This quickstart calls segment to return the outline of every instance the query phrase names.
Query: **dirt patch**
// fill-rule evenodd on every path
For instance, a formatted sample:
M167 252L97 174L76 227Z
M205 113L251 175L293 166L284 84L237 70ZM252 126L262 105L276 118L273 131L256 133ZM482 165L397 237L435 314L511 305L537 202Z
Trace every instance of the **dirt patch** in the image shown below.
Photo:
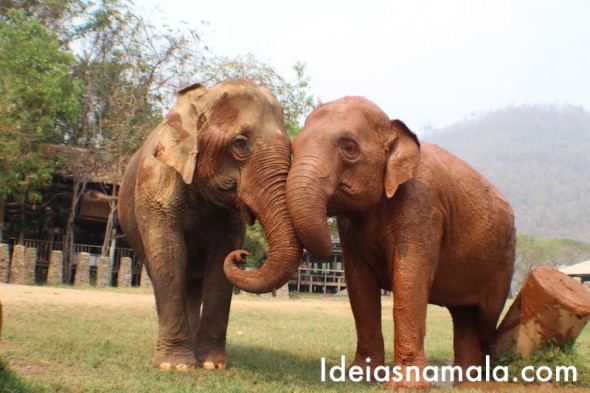
M90 305L112 307L139 308L143 309L156 307L153 293L120 293L101 290L68 288L6 284L0 283L0 298L7 309L23 303L30 304ZM232 309L242 309L250 307L273 310L282 310L286 309L307 310L312 302L314 308L337 313L343 312L351 313L348 301L316 300L311 301L307 299L299 300L282 300L270 298L267 299L250 295L237 295L232 302Z
M154 296L150 294L135 294L110 292L87 289L61 288L7 284L0 284L0 298L7 309L14 305L18 305L23 303L30 304L52 304L75 305L93 305L109 307L120 307L118 306L146 308L154 306Z

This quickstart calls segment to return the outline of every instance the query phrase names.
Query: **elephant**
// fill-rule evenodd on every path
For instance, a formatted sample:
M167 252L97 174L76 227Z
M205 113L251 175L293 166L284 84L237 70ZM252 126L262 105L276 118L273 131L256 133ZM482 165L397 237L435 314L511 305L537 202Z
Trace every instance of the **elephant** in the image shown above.
M287 205L297 235L312 256L322 259L329 257L332 243L326 220L328 216L336 216L343 252L346 283L357 332L357 346L353 366L360 366L363 370L384 364L384 343L381 325L381 289L393 290L394 344L394 364L404 377L408 366L426 367L424 344L427 303L448 307L452 317L454 332L454 364L464 370L473 365L481 365L507 297L514 268L515 248L514 215L508 202L489 181L463 161L438 146L422 142L401 120L392 120L373 102L361 97L346 97L317 107L307 118L303 130L292 144L293 160L287 181ZM432 383L414 376L409 379L389 381L394 388L428 389Z
M124 233L140 260L144 262L153 285L159 326L158 341L151 363L154 368L183 371L196 367L202 367L209 370L227 368L226 334L233 287L230 279L253 292L269 292L296 273L303 250L288 216L285 192L286 179L290 164L290 142L285 129L282 107L269 89L244 78L228 79L208 89L200 84L192 85L178 92L176 103L129 161L123 177L119 195L118 217ZM260 220L269 242L268 258L264 268L234 278L229 268L227 278L222 265L226 255L242 246L246 225L252 225L256 219ZM252 280L257 285L247 285Z

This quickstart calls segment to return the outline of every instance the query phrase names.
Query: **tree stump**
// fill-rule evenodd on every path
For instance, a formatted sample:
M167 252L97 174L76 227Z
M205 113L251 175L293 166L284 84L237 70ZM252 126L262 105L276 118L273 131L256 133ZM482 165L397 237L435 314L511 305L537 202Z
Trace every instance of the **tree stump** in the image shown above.
M550 267L538 267L532 271L524 285L496 332L490 344L490 352L493 357L507 353L515 353L525 358L529 358L535 350L552 342L562 348L576 339L590 318L590 293L572 278Z
M98 257L97 272L97 286L106 287L111 285L111 262L109 257L103 257Z
M63 283L63 252L58 250L52 250L51 252L48 270L47 279L47 283L55 285Z

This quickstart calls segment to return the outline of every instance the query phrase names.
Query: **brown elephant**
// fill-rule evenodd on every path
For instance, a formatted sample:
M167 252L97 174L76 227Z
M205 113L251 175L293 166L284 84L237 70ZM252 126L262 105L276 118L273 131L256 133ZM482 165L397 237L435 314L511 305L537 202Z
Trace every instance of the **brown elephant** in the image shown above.
M354 364L363 367L380 365L384 364L384 343L381 328L381 288L394 291L394 363L405 377L406 366L426 367L426 360L423 347L427 303L447 306L453 318L455 364L465 369L469 366L482 364L484 354L506 300L513 271L515 247L514 217L508 202L490 182L464 162L437 146L420 141L399 119L391 121L374 103L362 98L347 97L318 107L307 119L303 130L293 143L293 161L287 182L287 204L298 236L307 250L316 258L327 258L331 252L331 240L326 220L327 216L336 216L343 249L348 292L356 324L358 342ZM417 378L392 382L393 387L429 388L430 382Z
M128 240L146 266L154 288L159 324L159 337L152 363L153 367L183 371L198 364L207 369L226 368L225 344L232 285L223 272L223 261L227 254L241 246L246 226L258 217L267 235L270 247L266 267L233 279L245 288L252 279L261 284L248 287L254 292L268 292L293 275L299 263L302 250L289 218L285 198L285 183L290 164L290 143L285 130L282 108L270 90L245 79L231 79L208 89L198 83L179 92L176 104L130 160L123 178L119 199L119 220Z

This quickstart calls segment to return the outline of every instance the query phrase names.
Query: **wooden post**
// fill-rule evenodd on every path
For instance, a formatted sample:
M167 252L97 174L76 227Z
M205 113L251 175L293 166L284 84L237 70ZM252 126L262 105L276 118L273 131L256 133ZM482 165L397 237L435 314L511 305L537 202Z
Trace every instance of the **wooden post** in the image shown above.
M566 344L574 342L590 318L590 293L584 289L582 285L563 273L549 267L538 267L532 271L524 285L496 332L490 345L490 352L493 357L509 352L516 353L525 358L529 357L535 350L552 342L563 348Z
M63 284L63 252L58 250L52 250L51 252L48 270L47 283L52 285L59 284Z
M78 260L76 268L74 284L79 286L82 285L90 285L90 276L89 272L90 264L90 254L86 252L80 252L78 255Z

